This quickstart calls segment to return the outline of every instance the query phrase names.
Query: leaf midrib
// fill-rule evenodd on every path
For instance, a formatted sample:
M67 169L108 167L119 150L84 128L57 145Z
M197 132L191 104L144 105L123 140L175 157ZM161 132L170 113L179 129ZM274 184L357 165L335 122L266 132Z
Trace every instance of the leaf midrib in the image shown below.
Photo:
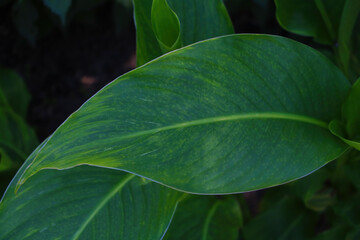
M232 115L215 117L199 119L171 125L166 126L137 132L122 136L117 139L119 140L137 137L149 134L153 134L158 132L170 130L175 129L185 128L194 126L210 124L222 122L242 120L268 119L296 121L310 124L327 129L328 129L328 123L318 119L302 115L288 113L272 112L263 112L259 113L256 112L252 113L238 114Z
M212 124L222 122L244 120L267 119L295 121L314 125L323 128L328 129L328 123L318 119L303 115L294 114L290 113L272 112L255 112L251 113L247 113L230 115L225 116L213 117L200 119L179 123L174 124L162 127L145 130L120 136L116 138L117 141L154 134L160 132L174 129L178 129L201 125ZM39 157L39 152L32 162L24 172L20 178L17 184L16 191L25 183L27 179L35 174L40 170L46 168L46 166L41 166L42 161L40 160L40 164L32 165ZM47 144L42 147L42 149L45 148ZM41 157L45 159L47 155ZM29 174L28 172L29 170L33 171ZM36 168L40 165L39 169ZM48 140L51 141L51 138Z
M128 175L112 188L96 206L88 217L87 217L78 230L73 236L72 239L75 240L79 238L82 233L91 221L97 214L108 202L115 194L122 190L125 185L133 178L137 175L129 174Z

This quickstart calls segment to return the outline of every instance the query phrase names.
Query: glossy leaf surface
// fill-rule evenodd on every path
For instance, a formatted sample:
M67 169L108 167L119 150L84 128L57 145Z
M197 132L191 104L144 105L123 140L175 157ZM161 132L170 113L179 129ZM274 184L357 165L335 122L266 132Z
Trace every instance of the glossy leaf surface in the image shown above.
M195 42L213 37L235 33L234 32L230 18L222 1L220 0L185 0L181 1L173 0L156 0L154 3L167 3L170 9L161 10L159 7L153 7L153 0L134 0L134 15L136 27L137 43L137 65L140 66L170 50L185 46ZM159 35L164 35L171 38L168 45L160 47L159 40ZM166 21L167 17L173 21ZM154 25L160 28L153 29ZM180 23L180 30L179 27L177 21Z
M114 168L134 173L183 191L201 193L223 193L240 192L269 187L287 182L308 174L341 155L347 146L327 130L327 123L341 112L340 105L351 87L339 70L320 54L306 46L285 38L263 35L234 35L209 40L172 52L122 76L108 85L89 100L63 123L37 155L21 179L20 184L43 168L55 168L62 169L84 164Z
M184 239L189 240L237 240L239 236L239 229L242 225L242 216L239 204L234 196L219 197L209 196L190 196L181 202L180 202L169 229L166 234L164 240L180 240Z
M21 169L8 189L0 204L0 239L88 239L161 239L167 228L171 219L178 200L181 194L173 190L130 174L115 170L83 166L63 171L51 170L46 170L35 176L15 194L15 182L31 160L31 157Z

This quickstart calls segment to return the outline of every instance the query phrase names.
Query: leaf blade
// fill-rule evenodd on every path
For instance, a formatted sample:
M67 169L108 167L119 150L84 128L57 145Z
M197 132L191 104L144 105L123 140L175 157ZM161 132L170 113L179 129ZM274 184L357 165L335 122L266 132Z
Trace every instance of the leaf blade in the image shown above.
M303 122L274 119L253 119L248 121L230 122L217 122L204 126L196 125L183 128L170 128L166 126L180 126L185 121L195 121L227 115L258 112L266 114L270 110L279 113L302 115L328 122L340 113L340 104L351 87L340 71L321 55L309 48L287 39L271 36L234 35L209 40L175 51L121 77L106 87L86 103L61 126L38 155L22 180L43 168L66 168L83 164L116 168L142 176L183 191L201 193L226 193L247 191L276 185L290 181L306 175L342 154L347 147L326 129ZM136 132L146 131L147 135L136 136ZM289 156L295 156L300 152L303 157L289 159ZM135 134L135 138L127 139L122 136ZM322 152L323 156L314 153Z

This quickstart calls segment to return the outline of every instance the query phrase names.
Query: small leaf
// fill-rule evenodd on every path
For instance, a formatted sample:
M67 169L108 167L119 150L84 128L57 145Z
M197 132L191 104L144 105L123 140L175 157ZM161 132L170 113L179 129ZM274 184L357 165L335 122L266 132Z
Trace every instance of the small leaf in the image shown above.
M239 204L234 196L223 196L219 197L207 196L190 196L181 202L180 203L176 211L169 229L165 236L166 240L186 239L187 240L208 240L212 239L217 240L237 240L239 236L238 235L239 229L242 225L242 216Z
M70 6L71 6L72 0L43 0L44 4L54 13L59 16L61 20L63 25L65 25L66 21L66 15Z
M153 30L153 24L156 23L160 26L156 30L157 34L169 35L172 39L170 42L177 48L210 38L235 33L230 19L222 0L184 0L180 1L174 0L156 0L157 4L162 3L167 3L165 7L166 12L157 11L157 5L153 5L153 0L134 0L134 14L136 27L137 49L137 65L140 66L164 53L161 48ZM162 19L166 17L173 19L172 24ZM171 34L165 29L169 28L172 32ZM162 26L166 23L166 27ZM178 21L180 25L179 30Z
M151 14L151 20L154 33L158 41L160 47L163 54L181 47L180 30L180 23L178 18L171 8L168 5L166 0L153 0Z
M174 188L196 193L228 193L248 191L278 185L305 176L341 155L348 146L329 132L327 122L337 117L350 86L347 80L337 68L322 55L306 46L285 38L265 35L232 35L205 41L174 51L122 76L102 89L61 125L37 155L19 182L19 186L28 178L44 168L62 169L85 164L125 170Z
M179 198L182 194L158 184L143 180L131 174L115 170L83 166L63 171L51 170L46 170L32 179L20 190L15 195L14 191L16 180L32 160L33 154L21 169L12 182L0 203L0 239L5 240L9 239L20 240L28 238L35 239L80 239L93 240L102 239L161 239L169 224Z

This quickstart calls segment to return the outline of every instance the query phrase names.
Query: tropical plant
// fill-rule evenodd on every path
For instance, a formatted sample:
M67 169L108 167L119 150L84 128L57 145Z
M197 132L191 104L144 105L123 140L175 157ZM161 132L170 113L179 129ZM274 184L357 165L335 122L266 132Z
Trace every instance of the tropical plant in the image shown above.
M0 239L237 239L241 237L248 239L303 239L315 237L321 239L346 235L350 240L359 234L359 218L350 212L358 207L359 192L340 201L348 203L337 205L333 202L332 191L345 180L358 187L360 182L357 174L350 174L354 179L344 178L344 172L359 169L359 151L360 80L353 85L355 71L351 70L347 52L339 54L337 62L344 72L317 50L293 40L277 36L254 34L233 34L233 27L222 0L133 0L137 37L137 68L111 82L86 102L74 113L30 155L9 186L0 203ZM280 185L304 177L336 159L339 166L328 165L306 178L273 189L266 194L261 204L263 211L258 217L250 219L239 193ZM345 218L316 237L318 224L329 206L334 206L335 215ZM281 18L281 1L277 1L279 22ZM359 8L352 13L351 19L356 19L359 13ZM342 36L348 44L353 38ZM323 187L331 176L328 189ZM344 32L353 32L354 25ZM343 192L352 191L352 187L348 190L340 187ZM333 218L335 223L341 218Z

